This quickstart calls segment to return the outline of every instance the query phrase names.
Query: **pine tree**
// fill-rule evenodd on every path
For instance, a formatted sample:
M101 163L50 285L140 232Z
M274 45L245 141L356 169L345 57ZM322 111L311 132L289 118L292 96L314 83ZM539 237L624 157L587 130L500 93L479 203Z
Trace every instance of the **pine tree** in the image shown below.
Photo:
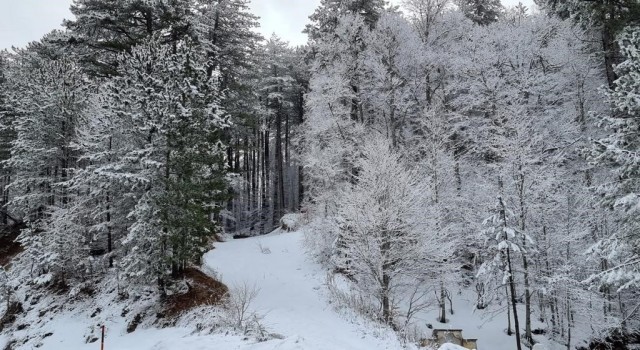
M287 64L292 53L287 44L274 35L267 42L265 46L263 73L264 75L261 79L262 85L260 89L266 105L265 126L273 125L275 129L274 146L274 161L275 159L273 186L273 224L277 225L280 219L285 213L285 173L284 134L285 120L288 120L292 105L291 99L293 86L293 79L289 74L289 68Z
M616 175L609 177L615 180L610 181L600 186L599 191L603 197L602 204L607 208L615 210L619 219L617 229L608 236L603 238L592 250L596 256L606 256L614 266L592 277L593 282L613 284L621 290L640 286L639 259L635 248L640 238L637 233L640 222L637 217L640 209L640 146L638 134L640 127L640 100L637 95L640 88L640 28L636 27L628 27L620 37L619 44L625 60L614 69L619 78L615 81L614 88L607 91L607 96L613 109L612 116L602 118L601 125L608 131L609 135L596 141L590 153L591 161L598 165L606 167Z
M140 44L152 36L166 36L167 41L176 41L186 34L193 34L189 19L195 5L194 0L74 0L70 9L76 19L64 21L64 26L70 31L70 38L66 41L74 49L75 53L88 71L95 75L106 76L117 74L117 56L124 52L131 52L132 47Z
M249 9L248 0L208 0L199 3L199 7L192 21L199 41L207 53L211 63L208 71L218 70L221 83L221 89L225 90L228 86L232 88L239 83L246 70L253 68L257 59L256 52L260 41L262 37L253 30L259 26L258 17L252 14Z
M312 42L316 41L323 37L330 35L336 30L338 23L340 17L344 15L357 15L362 17L365 23L371 28L375 25L382 11L387 4L387 0L321 0L320 5L309 18L312 22L306 26L305 30Z
M580 1L576 0L560 1L556 0L536 0L536 4L547 11L563 18L571 18L586 28L595 31L599 37L599 44L592 49L602 52L602 62L610 89L614 87L614 82L617 78L614 68L616 64L620 63L620 48L617 44L616 37L626 26L637 25L640 17L640 3L635 0Z
M28 226L22 233L20 238L38 273L43 273L43 282L54 278L65 278L65 274L77 267L84 241L78 230L70 230L54 224L68 208L75 194L69 190L69 183L77 166L78 155L73 146L77 123L87 103L87 89L86 80L77 64L68 58L53 60L42 56L30 49L19 51L12 64L8 81L10 92L8 100L14 114L12 127L16 135L11 148L11 156L6 164L12 169L13 177L8 188L13 193L10 204L13 210L20 214Z
M11 170L5 162L10 158L11 144L15 136L12 128L13 122L13 115L7 100L8 94L6 77L9 61L8 55L4 52L0 52L0 187L0 225L8 225L10 220L7 206L9 199L9 193L6 187L10 182L11 178Z
M118 192L102 193L103 198L109 197L110 206L128 204L123 217L130 221L127 232L122 233L122 255L119 263L128 278L140 278L146 283L156 280L165 288L166 272L181 273L191 262L197 262L207 241L216 233L216 224L209 219L218 209L215 204L221 200L221 194L225 187L221 135L228 124L220 110L216 74L209 76L205 53L187 38L176 47L158 38L135 47L131 54L121 54L119 64L119 75L105 86L105 118L100 120L87 139L93 142L94 154L86 155L101 161L99 168L103 180L112 182L107 188Z
M264 223L266 216L262 215L269 206L271 199L265 200L258 197L259 188L267 186L261 179L265 176L257 158L266 159L263 154L266 150L264 136L268 131L263 128L262 117L264 112L260 94L261 64L264 58L261 45L262 37L255 30L258 26L258 18L249 10L248 0L207 0L199 7L194 22L198 39L210 60L209 71L218 70L221 95L220 104L235 126L225 131L223 139L227 145L226 156L227 168L235 176L228 193L230 198L223 213L225 230L232 232L254 231L258 222Z
M488 25L497 21L504 9L500 1L501 0L457 0L457 4L460 8L467 18L471 19L475 23L479 25Z

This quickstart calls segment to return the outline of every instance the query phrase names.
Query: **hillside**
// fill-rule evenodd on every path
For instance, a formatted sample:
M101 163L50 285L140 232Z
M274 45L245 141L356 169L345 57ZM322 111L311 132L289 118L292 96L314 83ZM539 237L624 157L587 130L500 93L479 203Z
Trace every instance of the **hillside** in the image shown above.
M124 306L136 311L136 305L124 305L107 297L66 306L40 319L22 319L21 323L30 322L30 326L17 335L27 335L33 339L13 350L40 349L96 350L100 341L87 344L87 339L99 337L99 324L107 325L106 349L133 350L166 350L179 348L185 350L225 349L270 350L329 350L338 349L361 350L378 349L395 350L416 348L411 344L403 344L390 329L361 317L332 301L327 285L327 274L321 266L311 260L304 246L304 231L288 233L277 230L269 235L253 238L232 240L215 244L214 249L205 254L203 270L213 275L229 286L233 294L255 289L257 293L249 305L247 318L255 317L268 335L269 340L263 341L226 331L221 334L195 331L199 324L208 324L207 319L185 318L172 327L160 328L148 323L132 333L127 333L127 318L120 314ZM452 329L461 328L465 337L478 339L478 349L513 350L514 339L505 334L506 318L504 311L482 311L474 309L473 292L452 288L454 312L447 324L436 323L437 311L435 306L417 316L417 324L422 325L422 331L428 333L427 323L436 328ZM561 349L562 345L549 343L543 338L535 338L553 349ZM9 333L0 336L0 349L4 348L9 339ZM102 310L99 316L95 316L96 307ZM205 313L206 317L216 317L214 313Z
M133 350L166 350L180 348L185 350L224 349L286 350L303 349L315 350L350 349L404 349L393 332L354 315L347 317L334 310L325 295L324 274L319 266L309 261L301 244L303 235L299 233L276 233L261 237L216 244L215 249L206 254L204 270L216 275L232 288L246 283L257 288L258 294L250 306L250 312L256 314L265 330L270 333L270 340L262 342L226 331L222 334L195 333L196 323L207 323L206 319L180 321L177 327L157 328L150 324L131 333L127 333L127 319L120 314L123 306L136 310L136 305L127 305L102 297L62 308L41 319L21 319L20 323L30 323L29 327L11 336L27 336L33 339L13 350L23 350L37 348L47 350L65 349L72 350L93 350L98 348L100 342L86 343L87 339L99 336L99 324L107 324L106 349ZM4 349L9 339L9 334L1 334L0 339L0 349ZM100 307L103 312L97 317L91 313ZM257 266L251 270L250 265Z

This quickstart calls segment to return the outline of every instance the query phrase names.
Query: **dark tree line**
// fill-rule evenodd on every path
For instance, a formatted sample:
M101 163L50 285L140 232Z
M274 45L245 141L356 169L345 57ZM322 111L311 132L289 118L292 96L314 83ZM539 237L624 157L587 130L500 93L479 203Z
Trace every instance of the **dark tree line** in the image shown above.
M254 31L259 19L250 13L247 0L171 0L152 2L137 0L115 1L75 0L70 8L74 18L64 21L65 30L54 31L24 48L0 55L0 183L2 190L0 218L2 225L24 224L19 240L26 250L22 262L31 265L34 277L43 282L87 283L101 268L114 269L135 287L157 282L162 292L171 286L171 278L199 260L216 236L223 232L255 235L272 231L284 214L299 210L302 196L300 166L294 154L294 133L303 120L307 75L303 48L293 49L276 37L266 41Z

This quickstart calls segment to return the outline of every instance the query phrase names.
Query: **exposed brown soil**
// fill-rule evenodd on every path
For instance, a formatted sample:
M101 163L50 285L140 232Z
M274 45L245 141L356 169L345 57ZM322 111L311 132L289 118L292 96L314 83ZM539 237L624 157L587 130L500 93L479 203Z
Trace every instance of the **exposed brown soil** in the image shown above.
M220 305L225 297L228 293L228 287L222 283L216 280L197 269L193 268L188 268L182 277L186 279L189 290L183 294L168 296L165 304L166 316L172 317L177 316L186 311L200 306L211 305Z
M0 229L0 266L6 267L11 261L14 257L23 251L22 247L16 240L19 234L21 227L17 226L6 228Z

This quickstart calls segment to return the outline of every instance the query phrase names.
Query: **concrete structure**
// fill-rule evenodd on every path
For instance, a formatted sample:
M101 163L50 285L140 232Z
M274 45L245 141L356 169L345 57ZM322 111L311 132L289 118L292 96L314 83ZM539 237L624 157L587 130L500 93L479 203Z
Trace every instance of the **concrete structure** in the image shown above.
M434 329L432 334L432 338L422 340L420 345L423 347L430 347L437 348L446 343L450 343L461 346L468 349L473 350L477 350L477 339L465 339L462 334L462 329Z

